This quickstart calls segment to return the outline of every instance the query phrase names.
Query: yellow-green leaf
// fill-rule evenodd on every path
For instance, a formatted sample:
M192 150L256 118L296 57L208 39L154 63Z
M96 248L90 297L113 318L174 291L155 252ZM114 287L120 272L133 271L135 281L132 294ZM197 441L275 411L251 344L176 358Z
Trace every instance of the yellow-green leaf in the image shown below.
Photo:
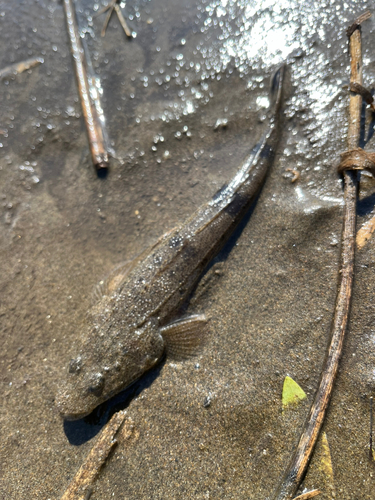
M300 386L290 377L286 376L284 381L282 395L282 403L284 407L286 407L292 404L295 404L307 397L306 394Z
M330 480L333 481L333 472L331 456L330 449L328 442L327 436L325 432L322 433L321 445L322 449L321 464L321 469Z

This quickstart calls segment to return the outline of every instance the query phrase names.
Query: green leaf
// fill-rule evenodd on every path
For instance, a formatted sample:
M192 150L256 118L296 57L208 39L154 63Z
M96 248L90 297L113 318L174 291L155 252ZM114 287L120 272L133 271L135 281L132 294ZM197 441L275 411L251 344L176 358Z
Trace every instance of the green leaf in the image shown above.
M282 395L282 403L284 407L291 406L289 405L295 404L302 400L306 399L306 394L300 386L290 377L286 376L284 381Z

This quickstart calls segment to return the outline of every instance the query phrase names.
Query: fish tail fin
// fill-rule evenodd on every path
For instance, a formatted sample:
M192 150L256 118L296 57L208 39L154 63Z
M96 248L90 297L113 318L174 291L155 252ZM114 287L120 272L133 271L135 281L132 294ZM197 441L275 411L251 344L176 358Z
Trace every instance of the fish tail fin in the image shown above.
M286 69L286 64L284 63L277 69L271 78L270 99L271 104L271 108L274 114L278 114L281 106L283 95L283 88L285 79Z

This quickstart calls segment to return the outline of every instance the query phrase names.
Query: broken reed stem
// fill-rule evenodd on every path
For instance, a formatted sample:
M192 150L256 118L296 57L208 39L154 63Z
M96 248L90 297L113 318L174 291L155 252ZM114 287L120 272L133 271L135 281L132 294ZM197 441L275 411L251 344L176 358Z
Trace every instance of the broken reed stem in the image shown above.
M300 495L299 496L294 498L294 500L308 500L319 495L321 493L320 490L316 489L315 490L309 491Z
M103 429L99 438L89 453L85 461L61 498L61 500L84 500L92 491L92 485L101 468L113 447L118 442L114 439L125 419L126 411L121 411L114 414L109 422ZM132 427L130 422L126 433L126 437L130 436L132 432Z
M373 448L373 397L370 397L370 428L369 447L369 455L370 461L373 461L374 459Z
M132 38L132 33L129 28L127 24L119 6L117 2L114 7L115 10L121 25L125 33L128 38Z
M18 74L23 73L23 72L33 68L44 62L44 58L37 57L36 58L32 58L16 63L10 65L0 70L0 80Z
M124 17L118 4L118 0L112 0L109 4L98 12L98 14L104 13L104 12L108 11L101 31L101 36L104 37L106 33L106 30L112 15L114 9L118 17L120 23L125 33L128 38L132 38L133 34L128 26Z
M355 242L356 206L358 185L357 172L346 169L343 173L344 183L344 197L345 203L341 250L341 278L337 297L331 334L331 339L317 392L313 402L297 447L285 473L282 481L271 500L292 500L298 489L304 477L323 423L330 400L342 350L348 320L352 291L354 264ZM362 96L357 94L350 94L348 136L347 140L348 150L357 149L360 137L360 125ZM349 38L351 65L351 81L362 85L362 65L361 32L357 19L357 26L351 33ZM369 18L367 13L365 19Z
M106 30L116 4L117 0L112 0L109 4L98 12L98 14L100 14L106 11L107 11L107 14L102 28L101 35L103 37L105 36Z
M87 67L84 50L81 41L74 9L73 0L63 0L66 17L67 26L75 69L78 87L79 95L88 136L90 150L93 163L97 171L108 169L108 152L105 145L104 134L100 120L95 106L90 96L90 86L87 74Z

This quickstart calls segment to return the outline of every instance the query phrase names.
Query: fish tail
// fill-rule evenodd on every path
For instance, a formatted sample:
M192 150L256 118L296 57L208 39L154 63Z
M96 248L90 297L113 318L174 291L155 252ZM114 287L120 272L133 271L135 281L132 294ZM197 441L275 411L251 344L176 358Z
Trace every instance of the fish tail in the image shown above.
M286 64L284 63L276 70L271 79L270 100L271 104L271 108L274 114L278 114L281 106L283 94L283 89L285 78L286 68Z

